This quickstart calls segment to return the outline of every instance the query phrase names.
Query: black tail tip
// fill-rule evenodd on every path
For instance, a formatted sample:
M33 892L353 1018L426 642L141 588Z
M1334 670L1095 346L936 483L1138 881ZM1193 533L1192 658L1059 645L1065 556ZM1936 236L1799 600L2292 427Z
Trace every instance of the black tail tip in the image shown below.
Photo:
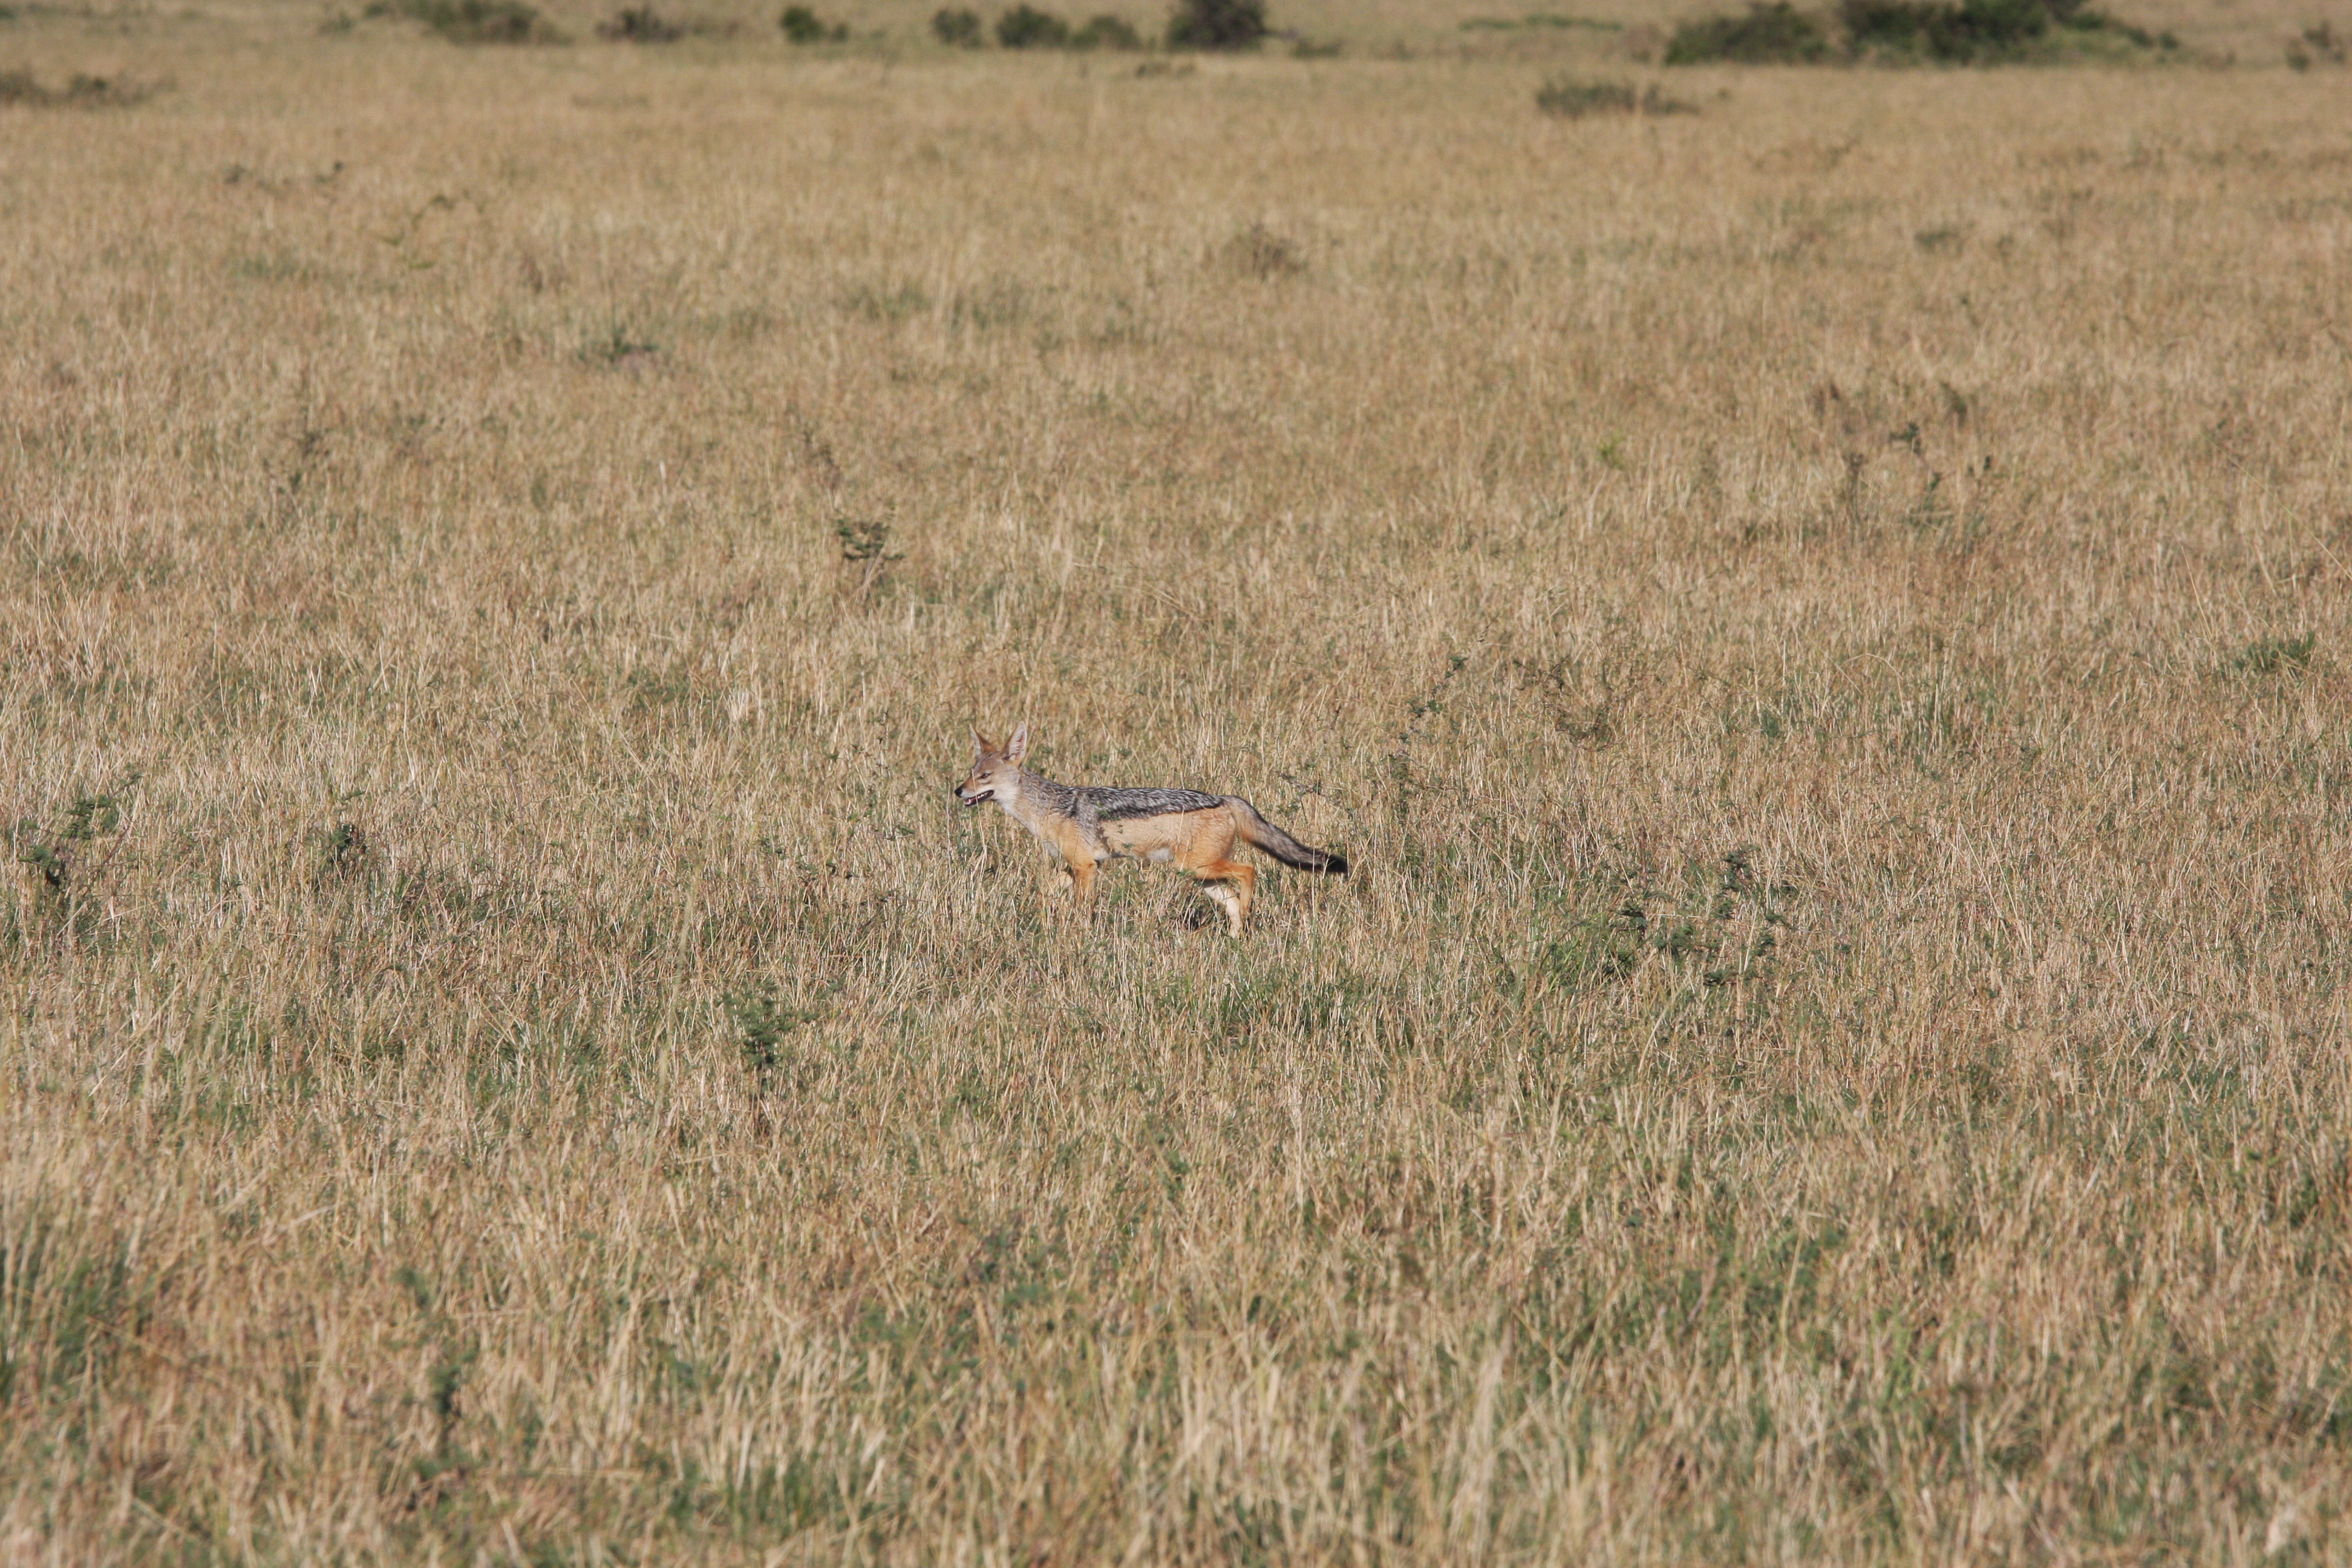
M1325 874L1340 875L1348 874L1350 863L1344 857L1335 854L1326 853L1325 863L1319 869Z

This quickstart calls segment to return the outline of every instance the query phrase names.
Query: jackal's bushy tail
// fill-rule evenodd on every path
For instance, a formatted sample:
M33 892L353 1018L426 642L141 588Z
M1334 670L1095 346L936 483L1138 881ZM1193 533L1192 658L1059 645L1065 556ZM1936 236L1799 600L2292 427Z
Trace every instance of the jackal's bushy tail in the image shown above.
M1235 809L1240 839L1286 865L1308 870L1331 874L1344 874L1349 869L1347 860L1341 856L1305 846L1263 817L1250 802L1239 797L1226 797Z

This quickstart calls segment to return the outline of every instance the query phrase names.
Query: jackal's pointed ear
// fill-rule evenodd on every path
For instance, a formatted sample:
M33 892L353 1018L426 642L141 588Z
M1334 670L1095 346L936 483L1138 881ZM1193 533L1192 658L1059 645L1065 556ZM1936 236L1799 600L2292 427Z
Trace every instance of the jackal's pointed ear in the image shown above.
M977 757L985 757L993 748L992 743L975 728L971 727L970 731Z
M1024 721L1015 730L1004 749L1004 754L1008 761L1018 763L1024 758L1028 745L1028 728Z

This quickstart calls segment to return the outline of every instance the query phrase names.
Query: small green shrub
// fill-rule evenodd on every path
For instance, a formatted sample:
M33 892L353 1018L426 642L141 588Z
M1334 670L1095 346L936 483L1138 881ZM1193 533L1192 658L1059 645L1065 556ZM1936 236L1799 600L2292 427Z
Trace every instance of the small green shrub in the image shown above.
M14 851L13 857L21 868L26 898L36 895L63 897L86 870L86 856L95 840L115 834L122 825L123 797L139 780L134 773L110 792L97 795L79 794L61 822L50 829L31 819L22 819L0 842Z
M1536 92L1536 107L1544 113L1566 119L1580 119L1594 114L1664 115L1697 112L1694 105L1664 96L1654 84L1639 90L1628 83L1613 81L1581 81L1558 77L1548 81Z
M2304 30L2299 39L2290 41L2286 47L2285 57L2288 66L2298 71L2308 70L2314 63L2322 62L2340 66L2347 62L2347 51L2346 39L2335 33L2327 21L2322 21Z
M1724 61L1738 63L1801 63L1822 60L1831 53L1829 33L1820 19L1782 0L1756 0L1744 16L1718 16L1687 21L1675 28L1663 57L1669 66Z
M1626 25L1617 21L1589 18L1561 13L1530 13L1519 18L1482 16L1470 18L1458 24L1460 30L1469 32L1585 28L1603 32L1623 32Z
M160 89L156 85L124 79L74 74L62 89L47 89L28 70L0 71L0 106L19 105L29 107L89 107L126 106L137 103Z
M430 30L453 42L463 44L528 44L558 42L561 37L544 22L537 9L522 0L373 0L362 14L371 17L395 16L420 22Z
M1639 93L1629 84L1610 81L1580 82L1557 79L1548 81L1536 93L1536 105L1541 112L1572 120L1597 113L1635 113L1639 107Z
M1217 252L1218 259L1229 269L1248 278L1268 280L1296 276L1307 270L1298 246L1260 223L1254 223L1228 238Z
M893 322L908 320L930 309L931 301L920 287L911 282L904 282L890 289L862 284L849 290L842 299L843 308L873 321Z
M598 36L610 41L651 44L673 42L683 36L685 29L663 17L650 6L625 7L612 18L597 26Z
M657 363L661 351L660 344L635 335L625 324L615 320L604 331L592 335L582 345L576 356L585 365L635 371Z
M810 7L798 5L785 7L780 17L780 25L789 42L798 46L845 41L849 32L846 24L828 24Z
M793 1005L782 1000L771 985L757 990L728 994L721 1002L734 1026L744 1065L764 1081L789 1064L788 1039L796 1030L822 1016L821 1010Z
M1081 49L1139 50L1144 46L1138 30L1116 15L1102 14L1094 16L1073 33L1069 40L1071 47Z
M956 47L977 48L982 44L982 23L978 12L968 9L941 8L931 18L931 29L941 43Z
M1071 40L1071 31L1066 22L1057 15L1022 3L1000 16L994 29L999 44L1008 49L1066 47Z
M1179 0L1167 28L1167 43L1171 48L1199 50L1233 50L1256 47L1268 34L1265 0Z
M2288 669L2300 669L2307 667L2316 645L2316 633L2306 633L2300 637L2272 637L2255 641L2233 659L2231 667L2238 673L2258 676L2274 675Z
M338 874L354 870L365 864L373 847L363 830L353 823L345 820L330 830L321 830L316 835L320 853L320 870L322 874Z
M904 558L904 552L894 546L892 525L886 520L842 517L835 520L835 531L841 543L843 563L857 568L859 581L857 592L861 602L870 595L891 564Z

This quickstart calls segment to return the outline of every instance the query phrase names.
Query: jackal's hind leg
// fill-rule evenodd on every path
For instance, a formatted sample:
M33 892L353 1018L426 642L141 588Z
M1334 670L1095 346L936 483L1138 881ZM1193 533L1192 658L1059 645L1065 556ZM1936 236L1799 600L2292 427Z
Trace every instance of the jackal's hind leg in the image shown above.
M1199 868L1193 875L1202 883L1204 891L1224 909L1230 926L1230 934L1238 939L1243 933L1254 900L1255 868L1244 863L1221 858Z

